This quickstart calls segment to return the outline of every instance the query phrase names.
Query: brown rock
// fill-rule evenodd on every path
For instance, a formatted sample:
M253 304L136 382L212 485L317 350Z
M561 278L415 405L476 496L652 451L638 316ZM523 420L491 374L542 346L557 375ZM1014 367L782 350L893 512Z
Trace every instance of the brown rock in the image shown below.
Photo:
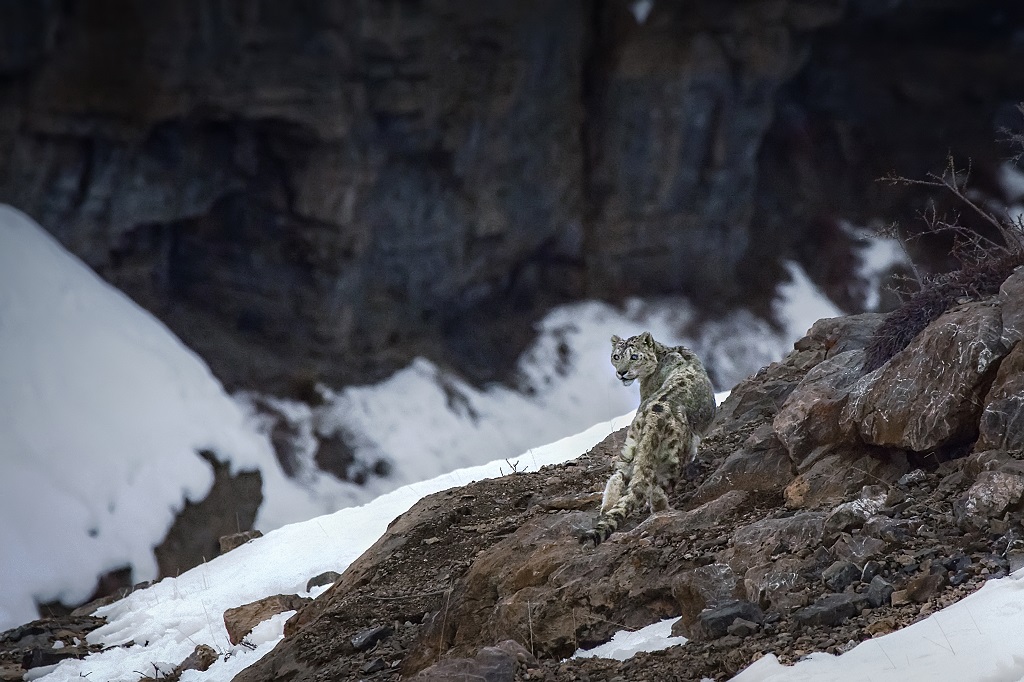
M466 680L485 682L513 682L516 678L516 669L521 665L528 667L538 667L537 659L525 648L515 640L505 640L494 646L483 647L473 658L458 658L446 659L423 670L410 679L422 682L462 682Z
M899 453L893 453L884 458L865 455L865 449L850 446L837 450L828 450L819 457L817 453L812 453L800 467L802 471L785 490L786 505L794 508L811 507L827 503L833 504L848 499L868 485L896 482L910 467L905 456ZM807 461L813 463L807 468Z
M934 597L945 582L942 574L930 574L928 575L918 575L911 579L904 588L902 598L915 603L924 604ZM896 594L894 591L893 596L893 604L896 605Z
M218 659L218 653L211 647L205 644L201 644L196 646L193 652L176 667L174 673L179 675L187 670L207 671Z
M223 615L223 620L232 644L237 645L258 624L279 613L298 609L312 600L296 595L274 595L237 607L226 610Z
M258 530L250 530L223 536L220 537L219 542L220 550L222 554L230 551L256 538L262 537L262 532Z
M851 390L850 399L842 418L854 421L863 439L870 444L923 452L970 438L976 432L986 380L1007 349L1002 340L1002 325L999 306L990 301L962 305L944 314L916 337L907 348L897 354L884 366L861 379Z
M758 491L783 491L796 474L789 457L767 424L754 431L740 449L733 453L715 470L709 474L694 496L694 502L700 502L713 499L731 490Z
M773 421L774 432L795 462L800 462L817 447L845 442L855 442L855 429L851 423L841 418L849 396L849 389L860 377L865 354L860 350L850 350L825 360L810 370L794 391L790 395Z

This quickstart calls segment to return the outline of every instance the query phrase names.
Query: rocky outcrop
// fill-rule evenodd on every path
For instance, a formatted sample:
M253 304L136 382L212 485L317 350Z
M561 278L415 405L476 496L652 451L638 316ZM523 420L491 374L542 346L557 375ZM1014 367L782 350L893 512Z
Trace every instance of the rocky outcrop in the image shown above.
M548 305L568 299L682 292L714 311L737 303L765 309L782 271L777 261L795 252L835 299L852 311L863 305L863 293L850 285L854 260L837 218L867 222L921 204L917 196L869 191L870 181L892 170L921 177L953 140L982 172L1000 162L993 125L1024 89L1014 58L1013 9L994 2L899 3L787 0L661 2L639 23L626 0L592 3L428 1L251 6L244 2L12 1L0 10L0 200L24 209L95 269L168 324L227 383L296 394L318 379L334 385L372 380L422 354L483 381L504 376L533 333L531 323Z
M223 614L234 642L271 614L295 609L276 648L235 681L334 679L454 679L469 673L489 679L673 679L681 671L696 679L729 676L769 650L789 662L816 650L839 654L855 643L920 619L1024 563L1024 463L1020 450L993 446L1021 442L1011 417L982 435L988 407L1009 399L1021 340L1017 330L1023 269L1004 281L1001 294L948 310L883 367L858 377L857 363L880 320L866 315L819 321L785 360L768 367L735 388L702 445L697 476L680 482L670 497L672 508L647 517L635 516L598 548L580 546L577 536L596 519L601 491L624 440L624 430L611 435L589 452L565 464L473 483L425 497L394 522L377 542L341 574L312 577L309 585L331 585L311 602L283 595ZM615 631L674 617L689 642L656 655L641 654L626 662L567 658L576 650L606 642ZM32 629L0 634L0 666L45 660L53 638L31 639ZM873 403L891 401L882 381L919 407L916 411L891 410L884 444L877 443ZM942 436L923 442L921 423L943 425ZM963 399L939 399L938 386L952 396L978 395L977 405L967 410ZM737 466L764 452L767 468Z
M789 356L738 386L724 405L701 450L702 477L681 483L672 495L673 509L631 521L596 549L580 547L575 537L593 522L600 490L624 435L618 432L573 463L471 484L425 498L394 523L385 535L323 594L289 620L285 638L272 653L237 677L237 682L276 679L358 679L361 670L376 670L385 680L418 674L436 680L466 670L500 670L499 679L566 679L584 674L594 679L671 679L682 670L695 679L731 674L769 650L789 661L816 650L838 653L854 643L915 620L969 593L990 577L1005 575L1021 552L1020 524L1024 521L1024 471L1019 450L984 449L962 458L948 448L951 437L961 449L976 447L983 407L1002 398L1020 340L999 345L1019 300L996 296L947 311L886 365L862 377L857 361L881 319L870 315L819 321ZM564 657L608 639L613 632L679 615L674 631L692 640L657 656L640 655L625 663ZM892 400L883 381L918 408L891 412L886 433L898 434L880 445L872 436L874 404ZM780 453L789 465L752 473L735 462L750 452ZM944 436L922 442L919 423L945 424ZM360 651L352 642L364 633L382 633L372 651ZM935 399L939 387L952 396L979 395L973 410L960 399ZM1024 269L1003 285L1008 292L1024 281ZM492 649L509 640L517 653ZM1021 434L999 432L1010 443Z

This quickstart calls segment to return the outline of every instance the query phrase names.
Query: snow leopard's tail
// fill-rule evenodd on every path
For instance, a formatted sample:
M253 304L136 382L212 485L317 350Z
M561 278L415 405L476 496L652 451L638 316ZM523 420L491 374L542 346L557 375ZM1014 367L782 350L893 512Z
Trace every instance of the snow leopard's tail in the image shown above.
M623 454L630 454L632 458L632 474L624 493L607 508L602 510L601 516L593 529L584 533L580 539L581 543L592 543L595 547L603 542L618 529L622 522L640 506L649 503L653 512L669 507L667 495L657 480L659 465L659 454L665 458L664 465L672 474L673 480L678 467L678 456L683 447L690 450L693 436L687 424L671 416L665 405L656 401L635 418L630 428Z

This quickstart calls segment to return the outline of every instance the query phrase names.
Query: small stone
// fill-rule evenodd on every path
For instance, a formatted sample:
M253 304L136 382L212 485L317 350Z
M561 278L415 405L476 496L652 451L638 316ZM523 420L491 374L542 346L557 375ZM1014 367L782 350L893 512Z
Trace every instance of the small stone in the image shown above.
M361 667L360 670L363 674L372 674L384 670L387 666L383 658L378 657L368 662Z
M970 573L966 571L959 571L949 578L950 585L954 586L958 586L966 582L970 579Z
M875 576L879 575L882 569L882 565L879 562L872 560L865 562L861 575L861 582L870 583Z
M351 643L354 648L359 651L364 651L371 648L380 641L391 634L392 630L388 625L382 625L363 630L351 638Z
M226 553L256 538L262 537L262 532L258 530L250 530L223 536L219 538L219 545L221 554Z
M910 603L910 600L907 594L907 590L895 590L891 595L891 599L890 599L892 606L899 606Z
M876 575L870 582L867 592L867 597L870 604L874 609L888 604L895 590L893 586L882 578Z
M860 578L861 572L856 565L848 561L836 561L822 572L822 578L826 585L835 592L841 592L848 586L854 583Z
M727 629L728 634L740 637L746 637L758 630L758 624L754 622L741 618L736 618L730 626Z
M916 469L903 475L898 481L898 485L906 487L924 482L928 477L922 469Z
M436 544L442 541L437 537L430 537L423 540L423 544L430 545Z

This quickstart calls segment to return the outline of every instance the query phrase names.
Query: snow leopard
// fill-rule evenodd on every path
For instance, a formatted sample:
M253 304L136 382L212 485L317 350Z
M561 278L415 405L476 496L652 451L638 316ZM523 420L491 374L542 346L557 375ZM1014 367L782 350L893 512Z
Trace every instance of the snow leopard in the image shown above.
M592 542L595 547L607 539L632 512L642 506L653 512L667 509L669 505L665 487L673 488L680 468L679 457L683 451L689 460L695 459L700 441L714 420L716 405L712 384L704 366L695 353L683 346L669 347L655 341L649 331L626 339L612 335L611 360L619 380L627 386L639 379L641 403L628 429L625 442L604 491L600 517L593 529L585 532L580 539L583 544Z

